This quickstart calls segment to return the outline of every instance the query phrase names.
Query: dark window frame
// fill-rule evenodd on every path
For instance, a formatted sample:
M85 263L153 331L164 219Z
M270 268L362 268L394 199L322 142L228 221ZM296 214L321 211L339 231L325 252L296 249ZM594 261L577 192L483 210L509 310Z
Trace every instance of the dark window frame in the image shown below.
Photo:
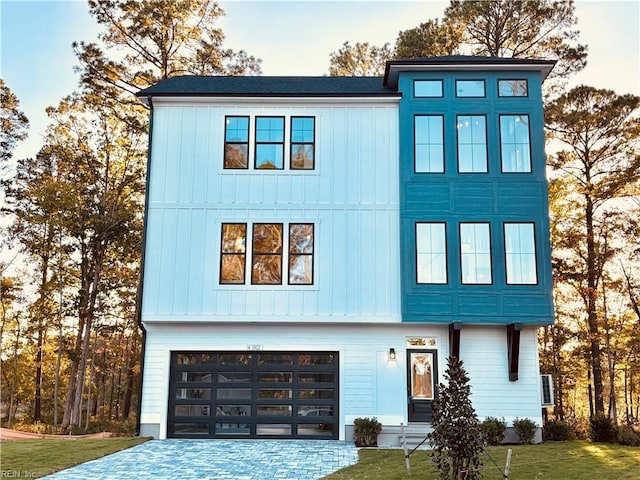
M316 148L315 144L316 142L316 116L290 116L290 141L289 170L294 170L296 171L300 170L304 171L315 170L315 166ZM293 138L294 126L294 119L311 119L313 122L313 140L310 142L294 142ZM311 168L297 168L293 166L294 152L294 146L298 145L306 146L310 145L312 150L312 164Z
M491 231L491 222L472 222L466 221L464 222L459 222L458 227L459 254L460 268L460 279L461 285L471 285L482 286L486 285L489 286L494 284L493 263L493 245ZM463 256L462 247L462 234L461 230L463 225L487 225L489 245L489 252L490 282L485 283L473 282L465 282L464 277L462 257ZM473 251L474 255L478 255L478 251ZM476 278L477 276L477 269L476 271Z
M456 128L456 143L457 165L457 172L462 175L471 174L485 174L489 173L489 163L488 140L488 135L487 114L456 114L456 126L458 125L460 117L480 117L484 118L484 140L485 162L485 167L484 171L464 171L464 172L460 170L460 137L458 128ZM475 145L472 142L471 145Z
M498 97L505 98L528 98L529 88L528 89L529 84L528 79L524 78L498 78L497 81L497 89ZM501 82L516 82L521 80L525 85L525 95L505 95L501 94L501 90L500 86Z
M315 223L307 222L302 223L298 222L292 222L288 224L288 243L287 266L287 271L288 285L314 285L315 255ZM292 226L296 225L310 226L312 238L311 241L311 253L300 253L292 252L291 232ZM291 280L291 260L294 256L296 257L307 256L311 257L311 280L309 283L293 282Z
M413 94L414 98L444 98L444 79L414 79L413 84ZM440 86L440 95L418 95L416 92L416 85L420 82L439 82Z
M509 221L507 222L503 222L502 232L503 236L503 244L505 275L505 285L512 286L526 286L539 285L540 277L539 279L538 256L538 250L537 233L536 222L532 221ZM507 243L506 226L508 225L532 225L532 236L534 251L533 253L534 257L534 261L533 265L535 270L535 283L509 283L507 263ZM523 255L520 251L517 255Z
M285 115L256 115L254 118L254 136L255 140L254 145L254 153L253 170L285 170L284 160L284 156L286 136L285 134L286 126ZM258 141L258 121L261 119L282 119L282 141ZM258 161L258 148L262 145L281 145L282 149L282 158L280 159L281 167L275 166L275 168L260 168L257 163Z
M250 128L250 116L246 115L225 115L224 145L223 156L223 169L228 170L249 170L249 149L251 129ZM247 142L227 141L228 125L228 119L246 119L247 123L246 136L247 134ZM238 145L242 145L246 146L246 167L228 167L226 164L226 157L227 145L233 146Z
M252 259L251 264L251 285L282 285L284 271L283 270L284 244L284 223L280 222L255 222L252 223L251 250L251 255ZM256 264L256 255L265 256L280 256L280 281L277 283L270 283L256 282L254 276L254 268ZM279 251L271 252L256 252L255 243L255 239L256 227L261 225L273 225L280 226L281 232L281 241L279 247Z
M500 163L501 173L506 174L528 174L533 173L533 164L531 138L531 128L530 115L527 113L501 113L498 117L498 124L500 147ZM528 170L516 171L505 171L505 163L503 147L504 147L503 137L502 122L503 117L527 117L528 145ZM513 144L517 146L517 143Z
M414 221L414 251L415 281L416 285L449 285L449 256L447 228L447 223L442 221ZM420 282L418 278L418 226L419 224L434 225L444 225L444 254L445 282Z
M413 152L414 174L423 175L441 175L446 173L446 162L445 139L445 114L421 114L414 114L413 119ZM441 137L442 153L442 171L417 171L417 146L416 123L417 117L438 117L442 119Z
M245 285L246 283L247 238L247 234L248 226L246 222L221 222L221 229L220 259L219 278L219 283L222 285ZM245 233L244 240L244 252L240 254L236 252L224 252L224 242L225 226L229 225L240 225L244 226ZM241 254L243 257L242 282L233 282L223 281L222 270L225 256L236 256Z
M466 79L456 79L454 83L455 97L458 98L463 98L467 99L472 98L487 98L486 80L481 78L475 78L477 79L472 78ZM458 82L482 82L483 88L483 95L458 95Z

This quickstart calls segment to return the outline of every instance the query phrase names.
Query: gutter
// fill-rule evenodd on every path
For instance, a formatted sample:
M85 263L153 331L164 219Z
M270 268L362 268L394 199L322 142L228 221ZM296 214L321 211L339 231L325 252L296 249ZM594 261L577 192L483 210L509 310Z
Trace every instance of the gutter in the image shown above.
M153 103L150 95L145 102L150 108L149 121L148 146L145 185L145 198L141 252L140 274L136 302L136 321L142 333L142 340L140 364L140 375L138 393L138 401L136 417L136 427L135 436L140 436L142 403L142 396L144 372L147 332L141 318L143 292L145 257L147 234L147 222L149 205L150 169L151 165L153 118Z

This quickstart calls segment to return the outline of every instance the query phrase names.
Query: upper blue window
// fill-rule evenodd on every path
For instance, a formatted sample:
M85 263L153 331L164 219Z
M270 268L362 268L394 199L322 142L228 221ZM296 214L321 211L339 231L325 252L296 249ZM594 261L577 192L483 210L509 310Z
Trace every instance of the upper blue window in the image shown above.
M535 231L533 223L504 223L504 239L506 267L506 284L537 284Z
M485 84L484 80L456 80L455 84L456 86L456 97L485 97Z
M256 117L255 169L284 169L284 117Z
M314 169L315 157L315 117L291 117L291 142L290 165L290 169L295 170L310 170Z
M415 164L415 172L420 173L444 173L444 145L443 116L439 115L416 115L414 121L414 134L415 142L414 146Z
M225 119L225 134L224 157L224 169L248 169L249 133L249 116L227 116Z
M443 97L443 80L414 80L414 97Z

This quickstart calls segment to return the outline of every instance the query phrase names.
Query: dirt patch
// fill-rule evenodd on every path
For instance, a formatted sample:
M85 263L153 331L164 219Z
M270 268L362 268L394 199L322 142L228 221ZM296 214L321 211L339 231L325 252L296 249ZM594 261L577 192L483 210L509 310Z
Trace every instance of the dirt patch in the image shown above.
M115 436L110 432L105 432L83 435L50 435L18 431L4 428L0 428L0 441L17 440L40 439L69 439L94 438L107 438Z

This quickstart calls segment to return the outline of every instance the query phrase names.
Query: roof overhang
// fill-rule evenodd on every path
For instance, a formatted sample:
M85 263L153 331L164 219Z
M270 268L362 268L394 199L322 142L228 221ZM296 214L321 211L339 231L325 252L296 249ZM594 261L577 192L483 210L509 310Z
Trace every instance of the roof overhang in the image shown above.
M157 94L137 95L146 106L162 104L178 104L182 105L189 104L197 105L212 104L231 104L235 105L244 104L280 104L293 105L304 104L383 104L397 105L402 97L398 92L387 95L363 96L267 96L229 95L193 94L177 95Z
M527 60L526 62L521 59L516 59L512 62L508 62L508 59L501 58L499 62L484 61L480 63L466 62L438 61L436 56L434 60L427 63L423 63L419 61L402 60L394 61L388 61L385 70L383 85L387 88L394 89L398 89L398 80L400 72L436 72L451 71L455 72L466 71L536 71L541 73L542 81L545 80L553 68L556 62L548 60Z

